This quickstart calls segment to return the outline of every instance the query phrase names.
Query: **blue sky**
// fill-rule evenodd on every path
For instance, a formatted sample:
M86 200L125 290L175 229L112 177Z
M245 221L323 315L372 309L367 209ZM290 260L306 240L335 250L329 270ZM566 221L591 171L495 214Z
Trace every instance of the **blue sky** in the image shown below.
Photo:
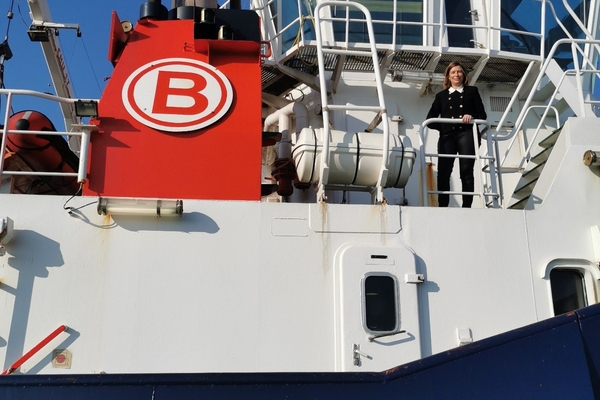
M116 10L121 20L129 20L135 25L139 15L140 7L145 0L47 0L53 21L57 23L79 23L82 35L79 39L74 30L62 30L59 35L60 43L67 65L75 93L78 98L99 98L106 83L105 78L110 77L113 69L112 64L107 60L109 32L112 11ZM30 41L27 32L31 22L27 0L3 1L0 16L6 16L10 8L10 3L14 2L13 10L14 15L8 31L8 42L13 53L13 57L5 62L4 83L6 88L17 89L26 89L54 93L54 91L40 45ZM62 129L62 118L57 106L35 105L42 108L58 129ZM27 98L15 98L13 109L16 111L33 108ZM4 17L0 22L0 33L5 36L9 25L8 18ZM248 9L249 0L242 0L242 7ZM170 8L171 0L162 0L163 4ZM4 114L4 98L0 110Z

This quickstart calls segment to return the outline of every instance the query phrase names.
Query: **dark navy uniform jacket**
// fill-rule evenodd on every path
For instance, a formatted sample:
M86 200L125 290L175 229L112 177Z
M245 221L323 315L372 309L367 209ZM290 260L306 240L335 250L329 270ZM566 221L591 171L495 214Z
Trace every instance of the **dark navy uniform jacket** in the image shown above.
M440 117L445 118L462 119L463 114L470 114L475 119L487 119L487 115L477 88L473 86L464 86L462 93L455 91L450 95L448 88L436 94L434 101L427 115L427 119ZM430 128L438 130L442 134L456 133L472 129L472 124L452 124L434 123L429 125Z

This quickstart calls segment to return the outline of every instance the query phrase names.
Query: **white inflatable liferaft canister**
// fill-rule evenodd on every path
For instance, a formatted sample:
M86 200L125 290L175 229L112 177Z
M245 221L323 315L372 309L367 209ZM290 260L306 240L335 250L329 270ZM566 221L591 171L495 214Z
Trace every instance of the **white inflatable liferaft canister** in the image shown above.
M360 132L356 133L330 130L331 135L328 185L352 185L372 187L377 184L381 168L383 149L383 135L378 133ZM323 137L324 129L304 128L299 134L293 149L292 154L296 167L299 181L312 184L319 183L322 157ZM389 135L388 177L384 187L390 187L401 188L405 186L410 176L416 157L416 151L411 146L410 139L405 136Z

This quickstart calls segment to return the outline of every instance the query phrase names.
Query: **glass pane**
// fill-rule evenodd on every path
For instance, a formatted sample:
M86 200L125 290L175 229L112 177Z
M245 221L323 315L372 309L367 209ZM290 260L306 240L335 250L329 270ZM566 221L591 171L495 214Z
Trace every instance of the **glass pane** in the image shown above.
M454 25L472 25L472 18L470 13L471 7L471 0L445 0L446 23ZM450 47L473 47L473 28L471 27L466 28L458 27L448 27L448 43Z
M558 18L564 26L574 38L584 38L585 36L581 29L565 8L563 4L563 0L551 0ZM556 41L568 37L561 26L557 23L551 12L548 11L546 21L546 56ZM555 58L561 67L565 69L573 67L573 58L570 45L566 44L560 46L555 54ZM587 22L587 15L589 11L589 0L568 0L567 2L585 26Z
M579 271L572 269L553 269L550 274L551 288L555 315L559 315L568 312L587 306L584 289L583 276Z
M396 287L395 280L389 276L370 276L365 279L365 289L364 287L365 299L366 323L368 329L372 331L392 331L396 329L397 325Z
M541 2L534 0L504 0L501 4L501 27L507 29L536 33L541 33ZM540 38L511 32L501 32L501 50L535 55L539 55L540 51Z
M541 33L541 27L542 3L537 0L503 0L501 4L501 27L513 30ZM501 32L501 50L538 55L541 47L539 38L511 32ZM549 5L546 9L545 56L549 52L556 41L567 37L563 29L556 20ZM563 5L563 0L550 0L561 24L576 38L583 38L583 33ZM589 0L568 0L567 2L585 25L587 19L587 14L589 10ZM569 45L563 45L557 53L559 63L563 68L567 67L572 58Z
M412 44L417 45L422 44L422 39L423 29L421 25L404 25L400 22L422 22L423 18L423 11L422 0L398 0L396 6L396 44ZM391 44L393 38L394 8L394 0L383 0L379 1L369 0L362 0L358 1L369 9L373 23L373 29L376 43L381 44ZM349 41L359 43L369 43L367 28L365 22L349 22ZM337 21L333 23L335 39L338 41L344 41L345 37L346 25L345 21ZM346 7L341 7L337 6L332 8L332 13L335 18L346 18ZM351 8L349 14L350 19L364 20L364 15L361 11Z

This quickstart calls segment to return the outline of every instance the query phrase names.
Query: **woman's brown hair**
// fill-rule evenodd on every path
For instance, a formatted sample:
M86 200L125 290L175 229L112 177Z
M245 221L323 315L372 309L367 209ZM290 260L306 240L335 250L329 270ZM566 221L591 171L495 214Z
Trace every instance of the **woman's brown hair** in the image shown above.
M444 74L444 80L443 85L444 89L450 88L452 85L449 78L450 70L455 67L458 66L462 69L463 75L463 85L467 87L468 81L469 79L464 67L457 61L452 61L447 67Z

